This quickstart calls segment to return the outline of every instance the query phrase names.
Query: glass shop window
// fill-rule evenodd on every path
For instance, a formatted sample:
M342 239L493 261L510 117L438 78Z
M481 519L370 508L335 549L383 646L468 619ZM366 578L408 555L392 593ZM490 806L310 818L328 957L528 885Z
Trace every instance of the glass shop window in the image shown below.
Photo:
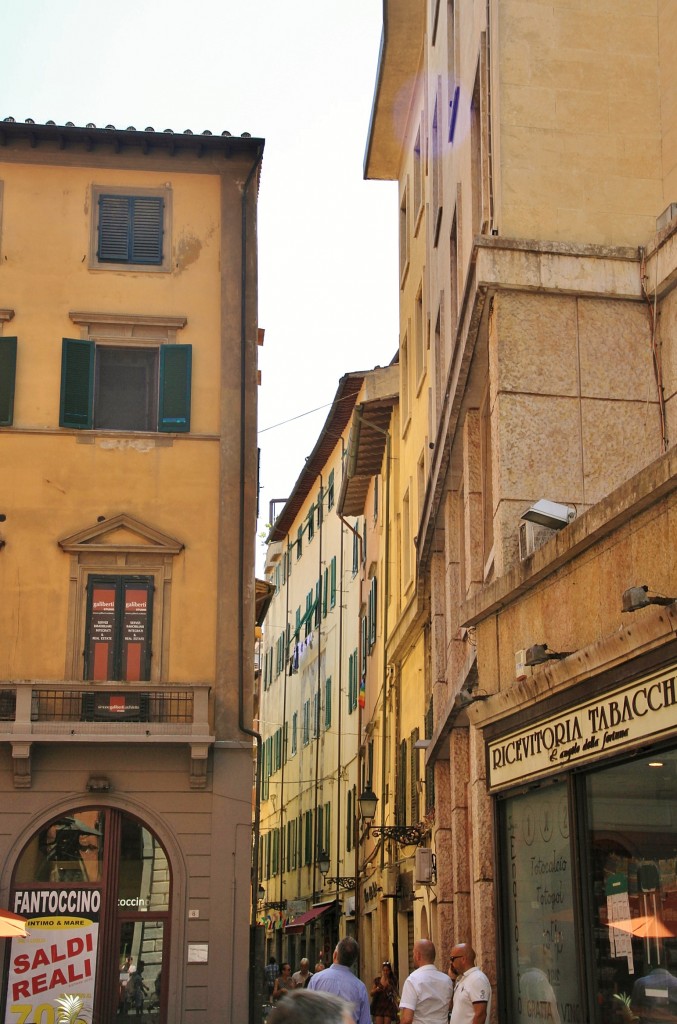
M677 1021L677 750L636 760L589 775L586 781L589 831L588 835L593 927L593 990L597 1007L597 1024L664 1024Z
M502 807L503 875L503 890L505 894L506 943L505 948L507 1018L514 1024L531 1024L535 1021L583 1022L577 964L577 949L574 910L573 860L570 836L567 788L564 783L555 783L505 800Z
M22 885L38 882L75 882L90 883L100 881L102 876L105 816L99 810L79 810L75 813L65 815L51 822L32 837L21 856L16 869L15 884Z

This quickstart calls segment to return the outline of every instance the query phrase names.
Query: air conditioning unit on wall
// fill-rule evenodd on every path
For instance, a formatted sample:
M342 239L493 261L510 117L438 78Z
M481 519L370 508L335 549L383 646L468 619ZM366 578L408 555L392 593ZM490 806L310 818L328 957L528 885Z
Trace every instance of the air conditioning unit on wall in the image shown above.
M434 871L434 856L431 850L425 847L418 847L415 852L414 882L418 885L431 885L433 881Z
M556 532L556 531L529 521L521 520L518 526L519 556L522 562L530 557L539 548L549 540Z

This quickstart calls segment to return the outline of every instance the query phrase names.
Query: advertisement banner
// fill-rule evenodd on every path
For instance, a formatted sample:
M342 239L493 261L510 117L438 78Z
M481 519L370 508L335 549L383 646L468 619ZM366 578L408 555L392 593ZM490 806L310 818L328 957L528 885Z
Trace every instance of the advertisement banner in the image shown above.
M14 912L28 918L27 936L12 939L9 965L5 1024L55 1024L58 1006L56 1000L66 995L81 997L83 1005L78 1019L86 1024L92 1019L101 892L90 889L59 888L19 890L15 893L13 904Z

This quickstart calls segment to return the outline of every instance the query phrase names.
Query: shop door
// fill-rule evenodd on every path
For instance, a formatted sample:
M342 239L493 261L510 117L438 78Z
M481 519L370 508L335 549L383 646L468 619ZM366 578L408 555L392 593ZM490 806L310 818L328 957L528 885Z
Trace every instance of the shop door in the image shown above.
M2 993L4 1024L55 1024L64 999L79 1001L78 1017L107 1024L145 1017L161 1024L166 1020L166 996L163 985L169 953L169 916L171 900L171 874L165 850L155 835L139 820L114 808L75 808L44 825L25 845L15 867L10 907L29 920L29 936L13 939L9 950L7 980Z

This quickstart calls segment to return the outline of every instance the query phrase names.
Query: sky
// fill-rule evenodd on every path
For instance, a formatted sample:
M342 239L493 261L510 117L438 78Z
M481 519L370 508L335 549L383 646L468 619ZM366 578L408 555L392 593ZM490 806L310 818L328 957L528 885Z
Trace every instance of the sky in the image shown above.
M259 351L262 385L259 391L259 443L261 450L260 534L265 533L270 499L286 498L315 443L342 373L389 364L398 347L397 184L363 180L363 166L382 28L382 0L195 0L191 3L160 0L4 0L2 22L3 51L0 117L125 127L247 133L266 140L259 196L259 326L265 329L265 344ZM264 549L259 538L257 562L261 567Z

